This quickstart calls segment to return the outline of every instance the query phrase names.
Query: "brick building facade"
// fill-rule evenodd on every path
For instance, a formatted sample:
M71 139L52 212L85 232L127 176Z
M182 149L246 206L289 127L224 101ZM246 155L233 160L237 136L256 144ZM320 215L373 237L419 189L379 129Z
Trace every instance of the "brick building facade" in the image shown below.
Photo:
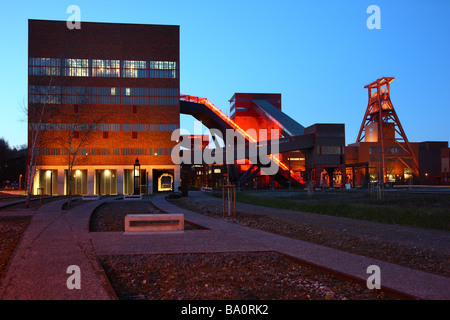
M177 190L180 182L180 168L171 162L171 152L176 142L170 140L172 131L180 127L179 89L180 85L179 62L179 26L97 23L81 22L81 29L68 29L65 21L29 20L28 98L29 112L29 153L39 154L34 183L34 192L63 195L68 193L69 156L75 160L73 164L71 189L73 194L131 194L134 190L134 163L137 158L140 164L140 192L145 194L166 190ZM36 132L42 136L42 143L33 149L33 140Z

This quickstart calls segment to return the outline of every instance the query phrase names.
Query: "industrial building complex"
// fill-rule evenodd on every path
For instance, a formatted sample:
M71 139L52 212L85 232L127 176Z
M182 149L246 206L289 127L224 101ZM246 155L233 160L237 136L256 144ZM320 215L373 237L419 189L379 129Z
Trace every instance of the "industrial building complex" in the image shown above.
M275 93L231 93L229 116L207 99L180 94L180 39L178 26L173 26L83 22L82 29L69 30L63 21L29 20L28 99L28 158L35 157L34 193L55 195L74 194L149 194L166 191L178 191L180 187L193 188L209 187L218 188L229 182L242 188L263 188L302 187L306 185L338 187L366 187L372 182L407 184L449 184L449 150L447 141L409 142L391 99L393 77L382 77L364 87L368 90L368 106L360 110L363 120L357 141L345 146L345 123L318 123L305 127L282 111L282 96ZM225 158L215 164L200 162L174 163L172 156L176 153L194 159L197 152L213 148L216 155L222 152L221 148L209 143L209 139L217 137L186 136L182 139L200 139L201 143L191 143L192 148L177 149L178 141L172 140L172 133L180 127L180 114L188 114L225 137L227 130L232 130L242 136L241 147L255 146L267 150L265 157L277 163L277 174L264 174L268 164L262 160L252 162L248 153L236 157L233 163L226 163ZM270 131L277 129L278 136L259 136L260 130Z

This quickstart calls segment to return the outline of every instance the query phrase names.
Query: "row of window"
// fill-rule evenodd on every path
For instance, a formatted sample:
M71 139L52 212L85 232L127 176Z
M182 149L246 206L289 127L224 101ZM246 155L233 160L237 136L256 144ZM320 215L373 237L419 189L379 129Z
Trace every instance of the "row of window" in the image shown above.
M389 158L385 158L384 161L388 163L389 167L390 166L394 164L398 161L398 158L394 158L393 157ZM370 157L369 160L371 162L377 162L382 161L381 157L377 156L375 157ZM403 159L401 160L410 165L413 165L413 159L411 158L401 158ZM394 162L393 164L391 163Z
M29 58L29 75L36 75L90 77L108 77L143 78L178 78L178 66L177 62L171 61L148 61L118 60L81 59L67 59L45 58Z
M35 123L29 123L29 130L35 130L58 131L105 131L103 132L112 131L168 131L170 132L179 129L179 124L81 124L59 123L43 123L39 124Z
M81 87L77 86L71 87L49 86L45 86L29 85L29 103L67 104L103 104L148 105L178 105L179 101L179 88L136 88L104 87Z
M78 86L49 86L29 85L29 93L35 95L47 95L45 94L54 95L90 95L123 96L170 96L177 97L179 96L179 92L178 88L157 88L117 87L100 87Z
M345 153L344 151L344 147L338 146L318 146L317 149L317 154L328 155L340 155Z
M404 148L396 146L385 147L385 153L388 154L408 154L408 153ZM369 149L369 154L381 154L382 148L379 146L370 146Z
M29 64L33 66L54 67L63 66L84 67L89 66L89 63L92 62L92 66L96 68L119 68L121 64L124 68L157 69L164 70L173 69L177 69L177 63L169 61L148 61L120 60L116 60L82 59L74 59L42 58L29 58Z
M70 154L83 155L171 155L172 148L81 148L76 150L72 150ZM34 153L41 155L68 155L68 149L62 148L42 148L40 149L36 149Z
M42 148L38 149L35 149L33 153L36 155L67 155L69 154L69 150L64 148ZM80 149L75 149L71 151L72 156L73 155L86 155L90 154L90 149L88 148L78 148Z
M57 96L51 95L47 96L41 95L29 95L29 103L44 104L44 103L51 104L90 104L113 105L117 105L121 104L126 105L145 105L164 106L168 105L173 106L178 104L179 98L173 97L124 97L116 96L118 97L104 96Z

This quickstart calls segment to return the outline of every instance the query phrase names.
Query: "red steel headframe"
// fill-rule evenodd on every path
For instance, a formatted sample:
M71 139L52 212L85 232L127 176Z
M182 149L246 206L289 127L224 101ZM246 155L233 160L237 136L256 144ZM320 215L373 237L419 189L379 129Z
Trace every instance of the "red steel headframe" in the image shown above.
M378 131L378 137L377 141L381 144L380 148L381 154L381 165L380 172L384 183L386 180L386 156L394 145L403 149L405 154L400 155L396 155L396 161L394 167L398 160L407 167L417 176L419 175L418 162L405 133L395 110L390 99L390 84L394 79L394 77L383 77L363 87L368 89L368 104L356 142L361 142L365 137L365 127L372 123L377 123ZM385 138L385 128L386 124L394 125L394 138L392 142ZM412 159L412 163L408 163L405 159ZM399 137L395 137L396 132Z

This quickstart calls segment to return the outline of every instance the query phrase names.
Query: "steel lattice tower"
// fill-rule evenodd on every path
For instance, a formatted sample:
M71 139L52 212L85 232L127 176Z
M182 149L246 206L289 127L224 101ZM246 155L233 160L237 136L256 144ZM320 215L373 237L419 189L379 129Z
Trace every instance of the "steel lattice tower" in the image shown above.
M379 174L382 173L382 181L386 183L386 179L388 170L392 170L399 161L409 168L417 178L419 174L417 158L413 151L394 108L390 98L390 84L394 79L394 77L383 77L363 87L368 89L368 104L359 133L357 138L357 142L362 142L364 138L366 142L378 142L377 152L379 156Z

